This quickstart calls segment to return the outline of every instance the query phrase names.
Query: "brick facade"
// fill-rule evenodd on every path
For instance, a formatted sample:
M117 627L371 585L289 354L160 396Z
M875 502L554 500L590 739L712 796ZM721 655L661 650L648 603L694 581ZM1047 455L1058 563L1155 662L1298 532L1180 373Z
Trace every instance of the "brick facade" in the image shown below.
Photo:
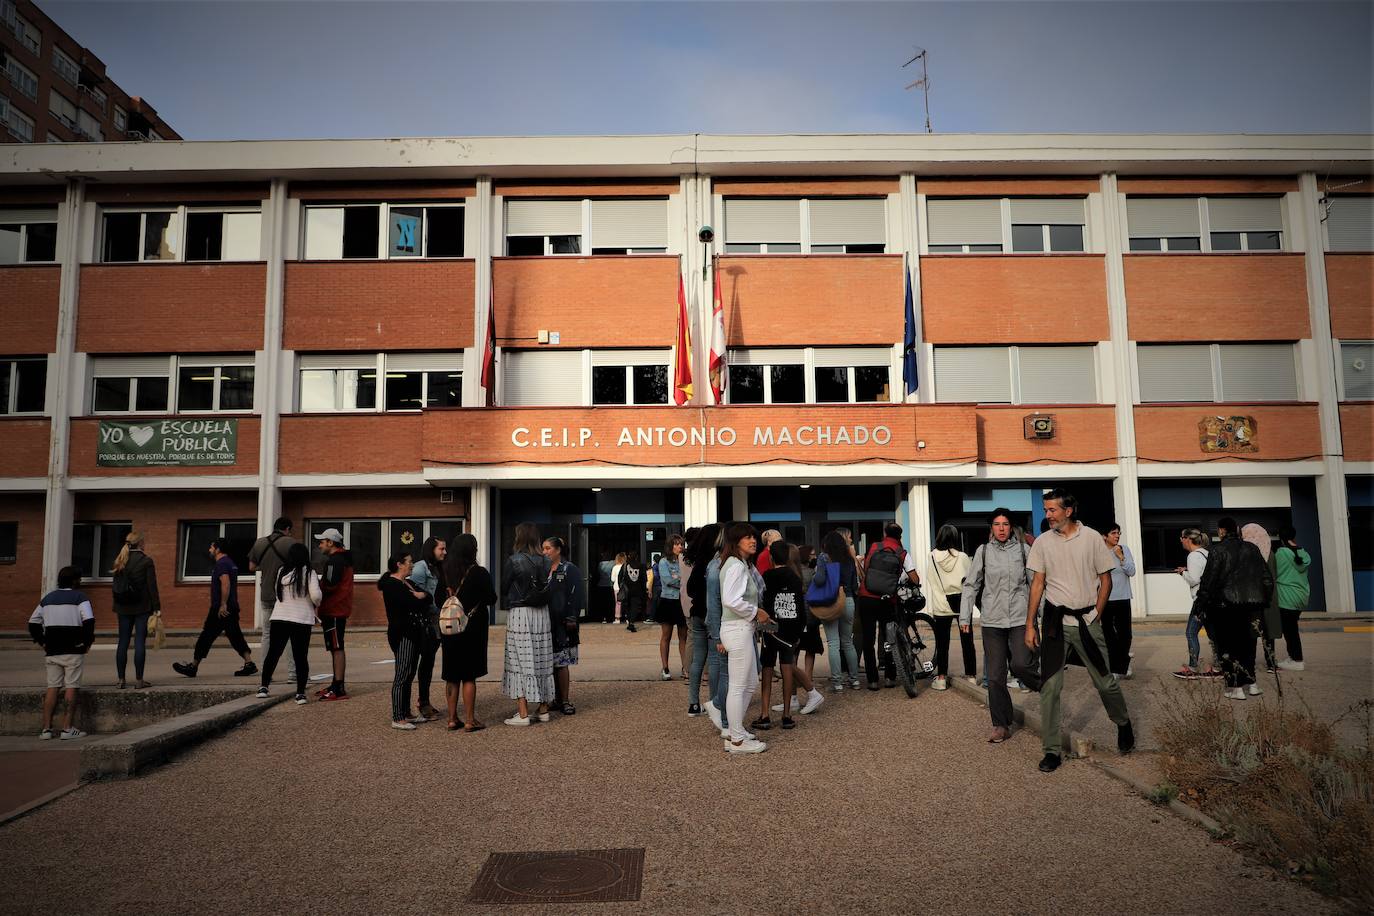
M925 341L936 344L1094 343L1109 338L1105 263L1100 255L946 255L921 258L922 311Z
M1339 413L1342 437L1342 447L1344 458L1348 461L1374 461L1374 404L1367 403L1353 404L1340 404Z
M729 347L841 345L846 346L869 345L890 346L901 341L903 330L903 261L899 255L736 255L717 258Z
M540 329L560 332L560 349L615 346L650 347L671 346L676 340L680 260L677 256L623 255L575 257L504 257L492 259L494 303L498 344L510 347L534 347Z
M300 414L281 417L279 440L279 471L283 474L328 473L373 473L418 472L420 468L420 438L422 418L419 413L393 413L395 414L320 415Z
M1130 338L1150 342L1293 341L1311 337L1304 257L1298 253L1181 254L1126 254L1124 260Z
M0 495L0 522L16 522L18 535L16 562L12 565L0 566L0 631L25 631L29 617L46 591L41 576L44 534L45 496L40 493L13 493ZM55 581L48 588L55 587Z
M76 350L92 353L205 352L223 353L250 352L263 347L266 267L260 263L205 264L195 263L167 263L163 264L87 265L81 268Z
M1134 412L1138 455L1141 461L1192 462L1228 461L1291 461L1320 459L1322 452L1319 415L1317 405L1200 404L1184 406L1137 406ZM1257 421L1256 452L1225 455L1202 452L1198 424L1200 420L1217 417L1250 416Z
M11 418L0 418L0 477L42 477L48 474L48 457L51 445L50 420L43 418ZM0 502L7 498L0 493Z
M1015 465L1046 462L1067 463L1115 463L1118 455L1114 411L1112 407L1086 407L1052 405L1040 407L1016 406L980 406L977 410L978 451L980 463ZM1055 422L1055 436L1049 439L1024 439L1024 418L1034 414L1053 415Z
M57 321L59 301L60 267L25 265L0 267L0 328L4 329L5 342L0 345L0 354L10 356L44 354L54 352L56 345Z
M1332 336L1338 339L1357 340L1374 339L1374 254L1345 254L1327 253L1325 257Z

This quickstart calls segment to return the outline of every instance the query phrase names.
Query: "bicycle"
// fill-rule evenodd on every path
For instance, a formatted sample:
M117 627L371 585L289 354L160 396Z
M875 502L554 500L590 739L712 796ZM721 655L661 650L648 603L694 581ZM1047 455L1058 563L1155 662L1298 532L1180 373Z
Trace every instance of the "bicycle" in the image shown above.
M918 695L917 682L934 676L934 663L926 654L934 644L933 617L923 612L926 602L918 587L904 586L898 588L898 601L894 620L887 624L884 650L891 652L897 677L910 699Z

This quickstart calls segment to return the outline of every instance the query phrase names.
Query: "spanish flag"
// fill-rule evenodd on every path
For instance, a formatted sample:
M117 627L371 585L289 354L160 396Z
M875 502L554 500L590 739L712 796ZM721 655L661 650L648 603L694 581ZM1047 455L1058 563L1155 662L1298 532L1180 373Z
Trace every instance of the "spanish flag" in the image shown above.
M674 403L680 406L689 402L693 396L692 353L690 322L687 309L684 283L680 272L679 278L677 338L674 373Z

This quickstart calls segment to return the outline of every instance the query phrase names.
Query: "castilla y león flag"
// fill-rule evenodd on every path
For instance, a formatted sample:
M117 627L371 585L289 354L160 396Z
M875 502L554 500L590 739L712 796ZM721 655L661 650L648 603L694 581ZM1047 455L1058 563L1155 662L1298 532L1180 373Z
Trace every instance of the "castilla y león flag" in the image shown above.
M680 406L690 401L693 395L692 350L689 318L686 301L684 283L680 273L679 278L677 332L676 354L675 358L673 399L675 404Z
M713 402L717 404L722 403L726 365L726 352L723 301L718 269L714 271L714 288L711 342L708 369L710 383L713 395Z

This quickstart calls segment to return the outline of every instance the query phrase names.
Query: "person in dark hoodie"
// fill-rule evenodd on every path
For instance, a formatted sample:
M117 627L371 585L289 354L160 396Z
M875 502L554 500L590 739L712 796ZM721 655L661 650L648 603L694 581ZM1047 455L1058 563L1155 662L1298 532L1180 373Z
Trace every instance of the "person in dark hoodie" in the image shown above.
M1258 548L1240 537L1236 521L1228 517L1220 520L1218 526L1224 537L1212 545L1198 590L1193 611L1201 620L1214 644L1216 656L1221 658L1226 680L1225 697L1245 701L1249 686L1253 695L1259 693L1254 676L1258 628L1264 608L1269 602L1274 585L1267 562Z
M325 560L321 580L324 597L318 609L318 615L321 621L325 647L332 659L333 679L330 685L317 694L322 701L344 700L349 698L346 688L345 628L352 609L354 584L354 566L351 554L344 545L342 532L335 528L330 528L315 537Z
M549 608L552 645L554 654L553 667L555 682L555 697L551 708L565 715L573 715L576 711L570 699L570 667L578 664L579 634L579 619L586 606L584 574L578 567L565 559L566 543L560 537L549 537L542 542L542 551L549 564Z
M60 570L56 589L43 597L28 623L30 633L35 642L44 648L47 685L43 707L43 728L39 737L46 740L54 737L52 725L59 690L65 688L66 705L61 740L67 740L85 737L86 733L77 729L74 722L77 693L81 683L85 654L93 643L95 627L92 605L86 595L78 590L81 579L79 570L72 565Z
M644 567L640 564L637 551L628 551L625 564L620 569L618 587L622 609L622 616L627 621L627 632L637 632L635 622L644 619L648 600L647 576Z
M394 676L391 697L391 727L400 730L415 730L417 724L430 721L424 712L414 716L410 710L410 697L430 623L431 596L413 585L410 579L415 564L409 554L391 555L387 565L388 574L378 580L377 587L382 594L388 622L387 637L395 656Z

